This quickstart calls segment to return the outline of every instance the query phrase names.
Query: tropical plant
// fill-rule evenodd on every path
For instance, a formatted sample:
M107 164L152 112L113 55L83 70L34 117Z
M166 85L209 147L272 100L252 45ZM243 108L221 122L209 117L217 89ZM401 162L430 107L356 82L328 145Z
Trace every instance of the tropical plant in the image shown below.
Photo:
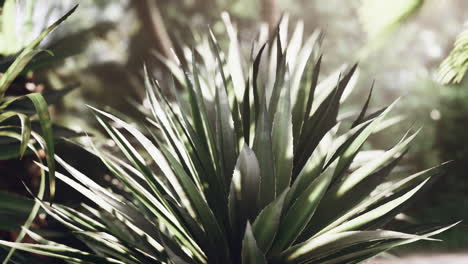
M184 49L186 57L179 65L166 61L178 82L162 86L146 72L147 105L151 113L146 129L141 130L113 115L92 107L96 117L126 159L93 145L89 150L101 159L115 178L116 187L111 189L101 186L59 157L55 158L68 173L57 173L57 177L87 197L94 206L86 204L79 210L57 204L49 204L36 199L47 213L70 229L88 248L77 248L49 240L30 230L23 230L39 244L19 243L0 241L0 245L62 259L71 263L358 263L388 249L420 240L426 240L450 227L425 230L416 235L381 229L408 205L415 195L427 187L429 181L443 172L444 165L404 177L398 177L391 172L403 157L417 133L408 133L387 151L363 151L363 145L369 136L395 123L395 119L386 117L395 104L368 115L370 95L359 114L351 122L338 111L355 84L357 64L342 74L338 72L319 82L321 57L316 57L319 32L308 38L302 47L303 32L299 27L287 42L284 34L263 45L256 43L249 62L243 62L234 27L227 23L231 40L228 54L222 53L212 33L196 50ZM182 97L174 90L179 85L185 92ZM166 95L171 91L175 99L171 101ZM277 32L284 32L287 27L283 24Z
M465 30L459 34L454 44L454 48L446 59L441 63L438 74L438 79L441 83L445 84L454 83L460 83L463 79L468 69L468 30Z
M49 188L50 198L54 198L55 190L54 132L54 127L51 122L47 102L53 103L67 91L53 92L45 96L39 93L31 93L21 96L8 96L7 91L18 77L28 71L33 58L44 50L39 48L41 41L74 11L76 7L46 29L28 45L15 46L15 42L11 42L15 27L5 22L15 19L10 17L15 5L14 1L5 1L2 10L2 29L0 37L4 46L0 47L0 51L4 55L14 52L20 51L12 62L7 62L6 71L1 75L0 83L0 160L16 158L21 158L28 152L38 158L38 162L42 163L43 156L38 149L46 150L45 155L49 169ZM24 208L29 206L30 210L24 224L27 229L35 218L40 208L40 203L27 203L16 197L2 193L2 198L5 202L9 202L10 209L8 211L23 220ZM43 199L45 195L45 171L41 169L41 178L37 197ZM9 227L19 218L2 218L2 229ZM21 231L17 239L19 243L24 237L26 232ZM14 250L8 252L5 262L10 258ZM61 132L72 132L69 130L60 128ZM37 115L38 122L32 120ZM2 209L5 209L5 204L1 204ZM5 66L3 61L2 68ZM16 50L8 50L14 48Z

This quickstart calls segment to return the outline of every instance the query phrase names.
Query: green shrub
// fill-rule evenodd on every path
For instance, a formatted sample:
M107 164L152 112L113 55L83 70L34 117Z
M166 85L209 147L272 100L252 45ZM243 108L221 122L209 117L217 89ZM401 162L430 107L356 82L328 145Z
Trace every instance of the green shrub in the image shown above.
M319 82L321 59L315 56L320 34L316 33L302 44L302 31L298 28L289 41L276 38L267 45L254 44L255 55L247 62L243 61L233 27L227 23L230 40L229 53L223 54L212 34L196 50L184 49L186 57L181 66L166 61L178 83L161 86L146 71L147 101L151 113L147 129L139 129L111 114L92 108L98 120L125 157L121 158L97 147L90 148L104 163L118 182L114 191L99 185L60 158L55 157L68 174L57 173L57 177L87 197L95 206L83 205L82 211L56 204L41 203L43 208L55 219L69 228L75 237L87 245L87 249L78 249L48 240L31 231L25 230L39 244L30 244L1 241L1 245L63 259L72 263L357 263L391 248L429 238L447 228L427 230L416 235L381 229L408 205L417 192L426 187L429 180L441 173L444 165L401 178L392 177L392 171L404 155L417 133L407 134L389 150L376 153L361 150L368 137L394 123L387 116L393 105L367 115L370 96L359 114L350 122L339 113L340 106L354 86L356 65ZM173 89L174 101L169 100L160 89L170 90L178 86L185 92L182 97Z

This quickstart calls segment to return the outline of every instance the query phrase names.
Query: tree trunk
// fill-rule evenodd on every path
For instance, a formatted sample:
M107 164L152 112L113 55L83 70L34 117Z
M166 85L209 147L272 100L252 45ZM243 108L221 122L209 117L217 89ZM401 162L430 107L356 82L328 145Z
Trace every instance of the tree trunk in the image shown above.
M169 59L175 60L175 58L172 50L173 46L168 33L164 24L159 8L158 8L156 0L134 0L133 2L136 8L138 15L142 22L143 29L149 34L150 41L154 43L154 47L164 56Z
M268 24L270 37L271 36L273 35L279 19L280 17L280 11L277 0L262 0L261 3L261 10L262 20Z

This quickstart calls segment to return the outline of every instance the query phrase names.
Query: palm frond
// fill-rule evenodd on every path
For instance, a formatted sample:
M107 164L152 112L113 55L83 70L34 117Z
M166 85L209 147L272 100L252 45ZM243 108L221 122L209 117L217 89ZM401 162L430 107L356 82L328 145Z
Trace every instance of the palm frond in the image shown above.
M438 81L443 84L456 83L460 83L463 79L468 69L468 30L465 30L457 36L453 49L448 56L441 64L438 71L437 76Z

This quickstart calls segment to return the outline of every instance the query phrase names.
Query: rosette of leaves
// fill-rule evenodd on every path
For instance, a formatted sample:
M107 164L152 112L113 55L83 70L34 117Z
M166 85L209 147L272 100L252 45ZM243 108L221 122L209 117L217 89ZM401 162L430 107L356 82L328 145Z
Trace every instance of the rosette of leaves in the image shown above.
M394 169L407 151L416 134L407 133L388 150L375 152L363 151L363 145L368 137L394 123L387 116L393 105L368 115L369 98L358 115L349 123L340 113L340 106L352 88L357 65L319 82L321 59L313 55L319 34L315 34L302 45L302 30L298 29L289 40L278 37L267 45L256 46L251 60L243 61L235 38L231 38L230 51L224 54L211 34L206 46L184 51L192 57L191 63L177 65L167 62L185 94L179 96L173 88L175 101L169 100L160 89L176 87L170 84L162 86L146 73L147 104L151 113L146 129L139 129L112 114L93 108L97 118L125 158L95 147L90 149L108 168L121 187L113 190L100 185L60 158L55 157L67 173L57 173L57 177L87 197L91 204L83 204L82 210L40 202L47 213L70 229L73 235L87 246L78 248L51 241L30 230L24 231L39 244L19 243L0 241L2 245L38 254L60 258L70 263L301 263L358 263L386 250L420 240L426 240L450 227L429 229L414 235L384 228L432 179L443 171L444 165L400 178L391 177Z
M27 154L36 156L40 164L44 156L39 150L45 150L45 156L49 170L48 177L50 198L54 198L55 190L54 130L60 130L59 134L75 135L72 131L52 125L48 109L48 103L54 103L69 90L50 92L45 94L31 93L20 96L9 96L7 91L17 79L21 75L30 70L30 63L37 54L45 51L38 47L44 38L70 15L75 11L75 7L53 24L47 28L35 39L31 43L20 49L18 53L12 61L3 61L1 67L7 69L0 77L0 160L20 158ZM17 225L16 220L26 218L25 227L30 227L40 208L40 204L24 200L6 193L1 192L2 200L0 208L8 211L3 216L11 215L15 217L2 217L2 229L12 229ZM15 3L7 0L4 4L2 11L2 28L1 37L7 39L12 33L6 22ZM41 177L37 197L44 198L46 182L46 171L41 169ZM21 231L16 241L21 241L27 233ZM5 263L12 255L13 249L6 254ZM2 48L14 48L14 42ZM2 50L6 55L11 50ZM2 42L3 45L9 41ZM25 215L27 208L29 212Z

